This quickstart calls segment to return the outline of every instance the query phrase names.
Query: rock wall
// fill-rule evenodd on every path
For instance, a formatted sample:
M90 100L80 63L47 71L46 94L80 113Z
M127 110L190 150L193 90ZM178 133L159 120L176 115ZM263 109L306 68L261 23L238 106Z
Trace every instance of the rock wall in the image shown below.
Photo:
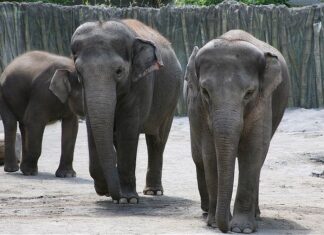
M291 76L291 90L289 100L289 105L295 107L316 108L324 105L323 90L324 60L320 58L324 56L324 36L322 28L324 5L319 5L300 8L288 8L284 6L248 6L231 0L215 6L205 7L173 7L169 6L158 9L150 8L111 8L84 6L61 6L38 3L0 3L0 73L9 62L18 55L26 51L37 49L65 55L69 55L70 38L76 28L81 24L88 21L105 20L113 18L133 18L138 19L159 31L171 41L181 63L184 69L194 45L201 46L212 39L231 29L239 28L247 31L276 47L282 52L288 63ZM179 101L178 114L185 114L185 107L183 98Z

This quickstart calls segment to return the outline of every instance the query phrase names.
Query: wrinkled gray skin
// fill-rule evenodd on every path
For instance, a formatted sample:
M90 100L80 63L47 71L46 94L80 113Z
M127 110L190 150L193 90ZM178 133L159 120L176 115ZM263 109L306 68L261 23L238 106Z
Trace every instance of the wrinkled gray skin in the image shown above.
M198 185L201 198L201 208L208 213L208 225L217 227L223 232L231 231L235 232L250 233L256 230L256 219L260 214L258 199L260 171L268 151L270 141L282 117L287 104L289 89L289 76L286 63L279 51L241 30L233 30L226 33L217 39L211 41L200 49L195 48L188 62L185 78L188 82L187 95L191 133L192 156L196 166ZM238 158L239 168L239 180L234 209L232 218L230 211L230 205L233 188L233 182L236 156Z
M139 133L145 133L148 151L148 166L144 194L155 195L163 195L163 189L161 181L162 172L163 152L168 136L177 102L182 85L181 67L169 42L155 31L136 20L125 20L121 21L95 22L86 23L77 28L72 38L71 47L75 62L76 69L83 84L84 90L90 160L90 173L94 180L94 184L97 194L111 196L115 203L138 203L138 196L136 189L135 169Z
M73 156L75 143L78 130L78 119L77 115L83 116L83 103L82 86L78 79L74 66L73 60L65 57L55 55L40 51L32 51L24 54L13 60L5 69L0 79L0 113L3 121L5 133L5 151L4 170L7 172L14 172L20 169L15 154L15 142L17 123L19 121L19 126L22 137L22 144L23 148L20 168L24 175L36 175L38 171L37 163L41 152L43 132L46 125L58 120L62 120L62 148L60 164L56 172L56 177L74 177L76 174L72 166Z

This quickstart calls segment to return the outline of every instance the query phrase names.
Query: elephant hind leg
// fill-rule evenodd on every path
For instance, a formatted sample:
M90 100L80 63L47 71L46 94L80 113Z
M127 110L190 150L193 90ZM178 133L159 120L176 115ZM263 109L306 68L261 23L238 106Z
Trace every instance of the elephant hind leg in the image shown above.
M173 115L164 121L160 128L158 135L150 135L146 134L146 140L148 152L148 165L146 177L146 185L143 191L144 195L163 195L164 192L161 180L162 176L163 154L168 137L171 127L173 119Z
M24 175L38 175L38 168L37 166L38 160L41 154L43 134L48 119L45 113L39 113L40 107L33 104L37 103L30 99L30 102L26 109L23 120L23 124L19 125L23 127L24 143L23 142L24 147L24 152L22 160L20 167L21 170Z
M2 119L4 127L5 137L5 146L4 167L4 171L9 172L14 172L19 170L18 159L15 152L16 133L17 129L17 119L16 117L11 111L8 107L1 94L0 95L0 112Z
M25 148L25 154L23 155L22 162L20 167L23 174L26 175L37 175L38 173L38 168L37 166L38 160L41 154L42 142L43 135L45 127L45 124L35 121L35 123L30 123L26 125L25 124L24 130L25 128L25 138L24 142Z

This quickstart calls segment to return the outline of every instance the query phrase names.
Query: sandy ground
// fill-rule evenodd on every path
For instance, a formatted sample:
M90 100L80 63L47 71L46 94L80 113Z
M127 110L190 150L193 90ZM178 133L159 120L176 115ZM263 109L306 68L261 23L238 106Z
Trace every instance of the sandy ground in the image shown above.
M88 172L88 155L85 124L81 122L76 146L74 167L78 177L70 179L59 179L54 176L59 161L60 151L60 122L47 127L44 137L42 155L39 162L39 175L30 177L23 176L20 172L12 173L5 173L0 168L0 234L10 234L130 234L218 234L218 230L207 227L200 206L194 166L190 153L190 147L189 126L187 118L175 118L165 153L163 179L165 195L156 197L142 195L144 184L147 162L147 155L144 135L140 139L137 163L137 189L141 197L138 205L114 205L110 198L97 196L93 188L93 182ZM298 109L287 111L281 124L272 142L269 153L262 171L260 187L260 205L262 219L259 223L258 234L324 234L324 178L312 176L312 173L321 173L324 169L324 165L313 160L324 156L324 110L308 110Z

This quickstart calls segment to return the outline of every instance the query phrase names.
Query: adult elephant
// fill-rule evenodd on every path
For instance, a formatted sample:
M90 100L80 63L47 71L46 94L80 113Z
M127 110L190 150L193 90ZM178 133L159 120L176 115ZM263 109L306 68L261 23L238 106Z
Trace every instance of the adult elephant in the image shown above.
M18 121L22 139L22 161L20 165L21 172L26 175L36 175L38 172L37 162L41 154L42 140L44 130L46 125L55 121L62 120L62 150L60 164L56 172L56 177L74 177L76 174L72 166L74 150L78 129L78 115L84 116L83 103L83 96L82 87L75 70L73 60L69 58L41 51L30 51L14 59L5 69L0 78L0 113L3 121L5 134L5 145L4 170L7 172L14 172L19 170L15 148L17 123Z
M78 27L72 36L71 49L74 57L75 65L84 88L90 160L90 173L93 178L96 192L100 195L110 195L116 203L138 203L138 195L136 191L135 170L138 141L140 133L145 133L148 151L148 166L144 194L157 195L163 194L163 189L161 181L163 153L172 122L177 102L182 85L181 68L176 56L169 42L157 32L136 20L127 20L117 21L113 20L105 22L88 22Z
M196 167L202 209L208 212L208 225L217 226L223 232L230 230L236 232L250 233L256 230L256 217L260 215L258 199L260 171L266 156L271 139L282 118L287 103L289 91L289 76L286 63L279 51L242 30L232 30L206 44L201 49L195 48L188 62L185 78L188 82L187 100L191 131L192 154ZM236 157L238 158L239 168L239 179L233 215L233 219L230 212L230 204L232 195L235 164Z

